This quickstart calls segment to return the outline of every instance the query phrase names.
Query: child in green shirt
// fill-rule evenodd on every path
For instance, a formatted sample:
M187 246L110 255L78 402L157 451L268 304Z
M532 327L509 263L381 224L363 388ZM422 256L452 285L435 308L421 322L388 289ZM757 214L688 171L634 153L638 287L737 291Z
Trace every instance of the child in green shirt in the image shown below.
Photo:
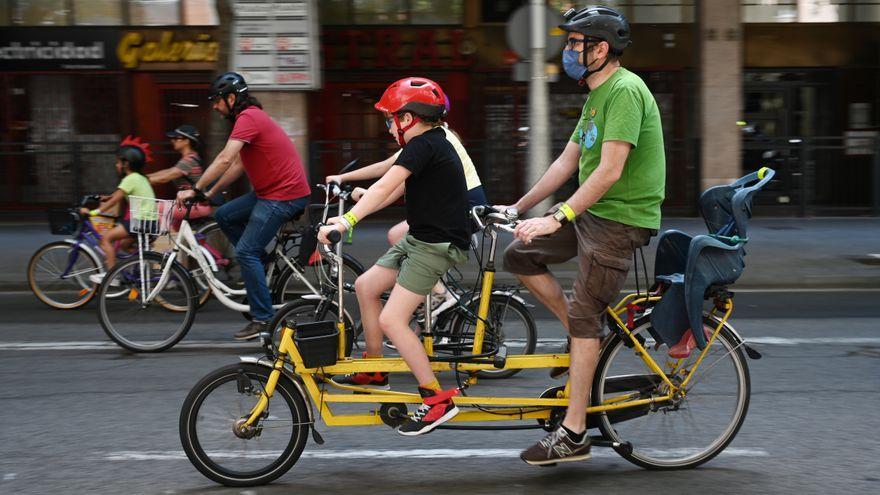
M141 142L140 138L133 138L129 136L120 143L115 164L117 172L122 178L116 190L110 195L101 197L102 202L98 209L90 210L84 208L80 211L83 215L94 216L103 214L119 204L130 196L150 198L156 197L148 179L141 173L146 164L152 161L151 151L148 144ZM100 246L105 256L105 268L109 271L116 264L116 255L115 242L127 239L130 235L129 213L126 213L123 221L105 234L101 240ZM104 273L90 275L90 280L95 283L102 283Z

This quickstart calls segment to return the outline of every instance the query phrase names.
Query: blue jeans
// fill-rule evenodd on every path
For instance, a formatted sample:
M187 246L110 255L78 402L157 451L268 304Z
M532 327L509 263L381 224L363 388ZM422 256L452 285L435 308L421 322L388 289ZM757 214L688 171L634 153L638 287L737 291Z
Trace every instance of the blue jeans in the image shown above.
M304 210L309 203L309 197L283 201L263 199L258 198L253 191L226 203L217 209L214 216L221 229L234 245L237 258L240 264L250 307L250 312L254 320L267 322L272 319L274 312L262 261L267 245L271 242L282 225Z

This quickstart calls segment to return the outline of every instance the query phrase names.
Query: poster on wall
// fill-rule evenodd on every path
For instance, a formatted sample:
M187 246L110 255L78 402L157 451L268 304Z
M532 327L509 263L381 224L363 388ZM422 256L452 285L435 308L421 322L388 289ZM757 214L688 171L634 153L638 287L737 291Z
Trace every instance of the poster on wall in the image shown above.
M246 78L251 89L264 90L302 90L321 89L317 8L314 0L234 0L233 7L234 20L232 30L231 43L232 67Z

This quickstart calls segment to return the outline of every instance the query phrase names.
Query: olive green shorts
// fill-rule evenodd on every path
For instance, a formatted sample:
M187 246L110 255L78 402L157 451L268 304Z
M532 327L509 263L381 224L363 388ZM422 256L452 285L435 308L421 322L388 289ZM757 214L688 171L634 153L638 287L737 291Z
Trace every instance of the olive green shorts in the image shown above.
M467 253L451 243L429 243L421 241L408 234L399 242L393 246L381 257L377 260L376 264L381 266L399 271L396 282L408 290L421 295L427 295L442 276L456 264L467 261Z

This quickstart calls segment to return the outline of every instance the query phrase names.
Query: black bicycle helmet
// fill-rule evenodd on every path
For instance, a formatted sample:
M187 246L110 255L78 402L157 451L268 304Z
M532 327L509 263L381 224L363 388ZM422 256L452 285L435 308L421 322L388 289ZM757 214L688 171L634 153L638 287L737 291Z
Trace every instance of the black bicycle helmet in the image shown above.
M217 77L211 86L209 99L213 99L218 96L223 96L234 93L238 95L237 99L241 99L242 96L247 96L248 92L248 87L244 77L235 72L227 72Z
M582 33L585 37L607 41L613 53L620 55L631 43L631 33L629 23L623 14L613 8L602 6L589 6L579 10L571 9L564 15L566 22L558 27L564 31Z

